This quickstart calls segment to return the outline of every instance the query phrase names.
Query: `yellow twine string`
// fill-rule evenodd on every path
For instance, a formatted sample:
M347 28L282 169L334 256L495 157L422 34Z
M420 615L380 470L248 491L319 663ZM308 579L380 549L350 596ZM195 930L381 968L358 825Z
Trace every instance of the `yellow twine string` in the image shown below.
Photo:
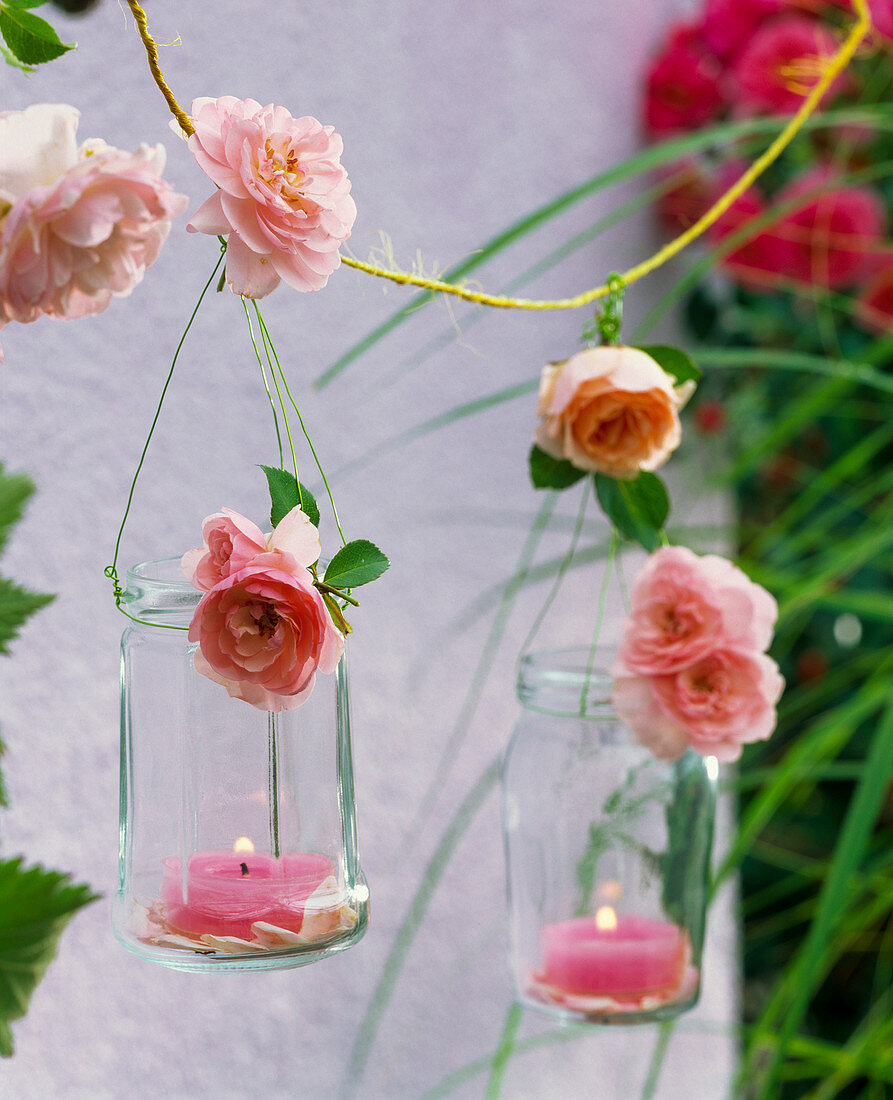
M619 275L621 283L626 286L637 281L669 261L712 226L747 188L774 162L802 128L807 119L814 113L827 89L847 66L873 24L866 0L851 0L858 18L840 48L824 69L820 78L791 119L764 152L720 198L695 223L649 258ZM355 269L399 284L415 286L432 292L448 294L489 307L538 311L572 309L582 307L611 293L612 287L606 283L569 298L550 300L520 299L474 291L459 285L399 270L392 270L347 257L342 256L343 263ZM145 13L137 0L128 0L149 58L149 67L154 79L183 131L191 136L195 129L165 81L158 64L157 46L148 31Z

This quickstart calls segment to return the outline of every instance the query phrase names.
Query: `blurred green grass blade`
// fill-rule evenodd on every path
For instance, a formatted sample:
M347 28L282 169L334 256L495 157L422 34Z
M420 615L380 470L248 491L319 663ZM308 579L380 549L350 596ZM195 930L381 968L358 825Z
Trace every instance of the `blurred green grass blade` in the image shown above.
M598 191L718 144L733 142L741 138L761 134L775 134L787 122L783 118L755 118L739 122L726 123L647 148L618 165L599 173L548 202L511 224L462 261L444 272L443 280L455 283L528 234ZM432 292L424 291L414 295L403 307L357 342L313 382L315 389L323 389L355 361L435 296ZM804 129L811 130L846 124L865 125L881 129L893 128L893 115L881 109L858 109L820 113L807 120Z
M508 1011L504 1025L497 1048L491 1060L491 1069L486 1092L486 1100L499 1100L506 1069L515 1049L517 1032L520 1026L523 1016L523 1009L519 1004L513 1003Z
M461 420L536 391L540 380L536 378L491 393L442 413L381 442L337 470L330 480L335 481L344 479L359 469L366 469L372 463L410 443L429 434L448 427Z
M893 375L877 369L870 361L860 362L779 349L757 348L724 349L698 346L694 353L699 364L708 369L767 369L811 374L824 375L870 386L883 392L893 393ZM883 363L885 355L893 353L893 339L879 346L872 354L872 360Z
M798 552L808 549L820 535L825 536L839 519L857 512L863 502L883 498L893 476L891 468L879 470L875 477L866 477L866 470L871 469L870 462L893 436L893 421L866 436L831 465L817 474L797 497L748 544L748 555L755 557L761 554L770 555L782 565ZM795 525L811 511L808 522L799 531ZM839 494L839 499L833 502L828 498L833 494Z
M768 822L785 803L794 788L803 781L803 776L822 762L835 757L852 736L859 724L878 711L885 701L889 690L889 678L893 665L893 656L880 664L875 676L866 683L858 695L829 712L822 714L804 730L777 765L772 783L753 799L741 817L733 843L716 872L711 892L712 897L726 878L738 865Z
M829 872L821 893L817 912L804 942L788 970L792 995L778 1024L770 1060L763 1081L763 1096L771 1095L790 1039L799 1029L813 995L821 979L821 972L817 968L826 944L833 935L841 913L845 910L849 887L868 849L870 838L893 774L893 693L888 693L886 711L868 750L865 773L852 798L836 845Z
M497 293L501 295L512 295L529 285L541 275L551 270L564 260L634 214L650 206L677 185L684 173L675 173L624 203L573 236L498 289ZM471 328L484 320L490 311L469 304L469 311L452 328L429 341L402 364L401 374L422 364L433 355L454 343Z
M529 530L519 556L516 572L503 589L498 607L452 730L433 770L427 787L420 801L420 808L408 830L410 842L418 835L426 824L434 805L437 792L443 788L458 756L479 705L518 594L529 572L541 539L548 527L557 501L557 492L548 492Z
M414 940L421 926L434 894L459 842L480 808L496 786L501 770L501 755L496 757L482 773L453 816L424 872L410 904L409 910L398 928L347 1058L345 1073L339 1096L345 1097L358 1095L358 1090L376 1037Z

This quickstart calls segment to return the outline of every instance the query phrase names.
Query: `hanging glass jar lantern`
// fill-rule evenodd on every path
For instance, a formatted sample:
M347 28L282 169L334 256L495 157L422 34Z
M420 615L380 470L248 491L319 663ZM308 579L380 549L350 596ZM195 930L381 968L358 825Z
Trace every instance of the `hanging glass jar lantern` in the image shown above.
M133 953L163 965L192 971L282 969L305 965L352 946L362 938L368 924L368 890L358 863L355 825L346 654L332 675L319 675L310 697L295 709L272 713L230 697L217 683L196 671L185 629L202 594L183 577L179 558L138 564L128 572L124 608L134 619L122 638L122 712L119 888L113 913L116 937Z
M611 708L611 677L593 664L588 648L529 653L521 662L518 691L524 709L507 753L503 779L503 808L507 863L512 967L517 999L524 1005L562 1019L596 1023L647 1022L672 1018L694 1005L698 998L715 801L716 761L688 751L675 762L660 760L636 741Z

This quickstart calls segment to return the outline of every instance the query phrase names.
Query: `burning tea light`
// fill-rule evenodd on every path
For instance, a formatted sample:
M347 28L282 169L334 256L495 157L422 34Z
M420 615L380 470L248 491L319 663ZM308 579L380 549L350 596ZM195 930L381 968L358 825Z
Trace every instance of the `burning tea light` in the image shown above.
M679 927L671 923L630 915L618 915L610 905L599 907L594 917L576 918L547 925L542 930L544 965L540 979L548 985L572 994L601 995L622 1001L672 994L682 987L686 966L686 936Z
M232 851L198 852L189 857L184 881L181 861L177 856L163 860L162 900L165 906L166 922L173 931L188 934L247 937L254 923L260 921L297 933L302 926L306 901L334 871L331 859L319 853L287 854L278 859L270 855L256 852L250 838L240 836Z

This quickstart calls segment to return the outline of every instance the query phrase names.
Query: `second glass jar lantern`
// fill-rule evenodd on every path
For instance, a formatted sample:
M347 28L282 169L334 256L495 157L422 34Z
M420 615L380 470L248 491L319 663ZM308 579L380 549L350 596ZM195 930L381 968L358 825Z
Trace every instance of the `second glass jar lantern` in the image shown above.
M280 969L304 965L353 945L364 935L368 920L368 891L357 860L346 655L332 675L319 675L310 697L298 708L277 713L263 711L229 696L221 685L196 672L185 631L168 628L187 625L201 595L181 574L178 558L139 565L128 572L125 608L137 620L125 631L122 643L122 718L120 880L114 919L116 935L127 948L144 958L185 971Z
M691 1007L698 999L715 801L716 762L690 751L674 762L658 760L620 722L610 705L611 679L603 669L593 668L589 650L582 648L531 653L521 663L518 691L524 710L505 759L503 792L512 964L517 999L526 1006L566 1020L599 1023L646 1022L671 1018Z

